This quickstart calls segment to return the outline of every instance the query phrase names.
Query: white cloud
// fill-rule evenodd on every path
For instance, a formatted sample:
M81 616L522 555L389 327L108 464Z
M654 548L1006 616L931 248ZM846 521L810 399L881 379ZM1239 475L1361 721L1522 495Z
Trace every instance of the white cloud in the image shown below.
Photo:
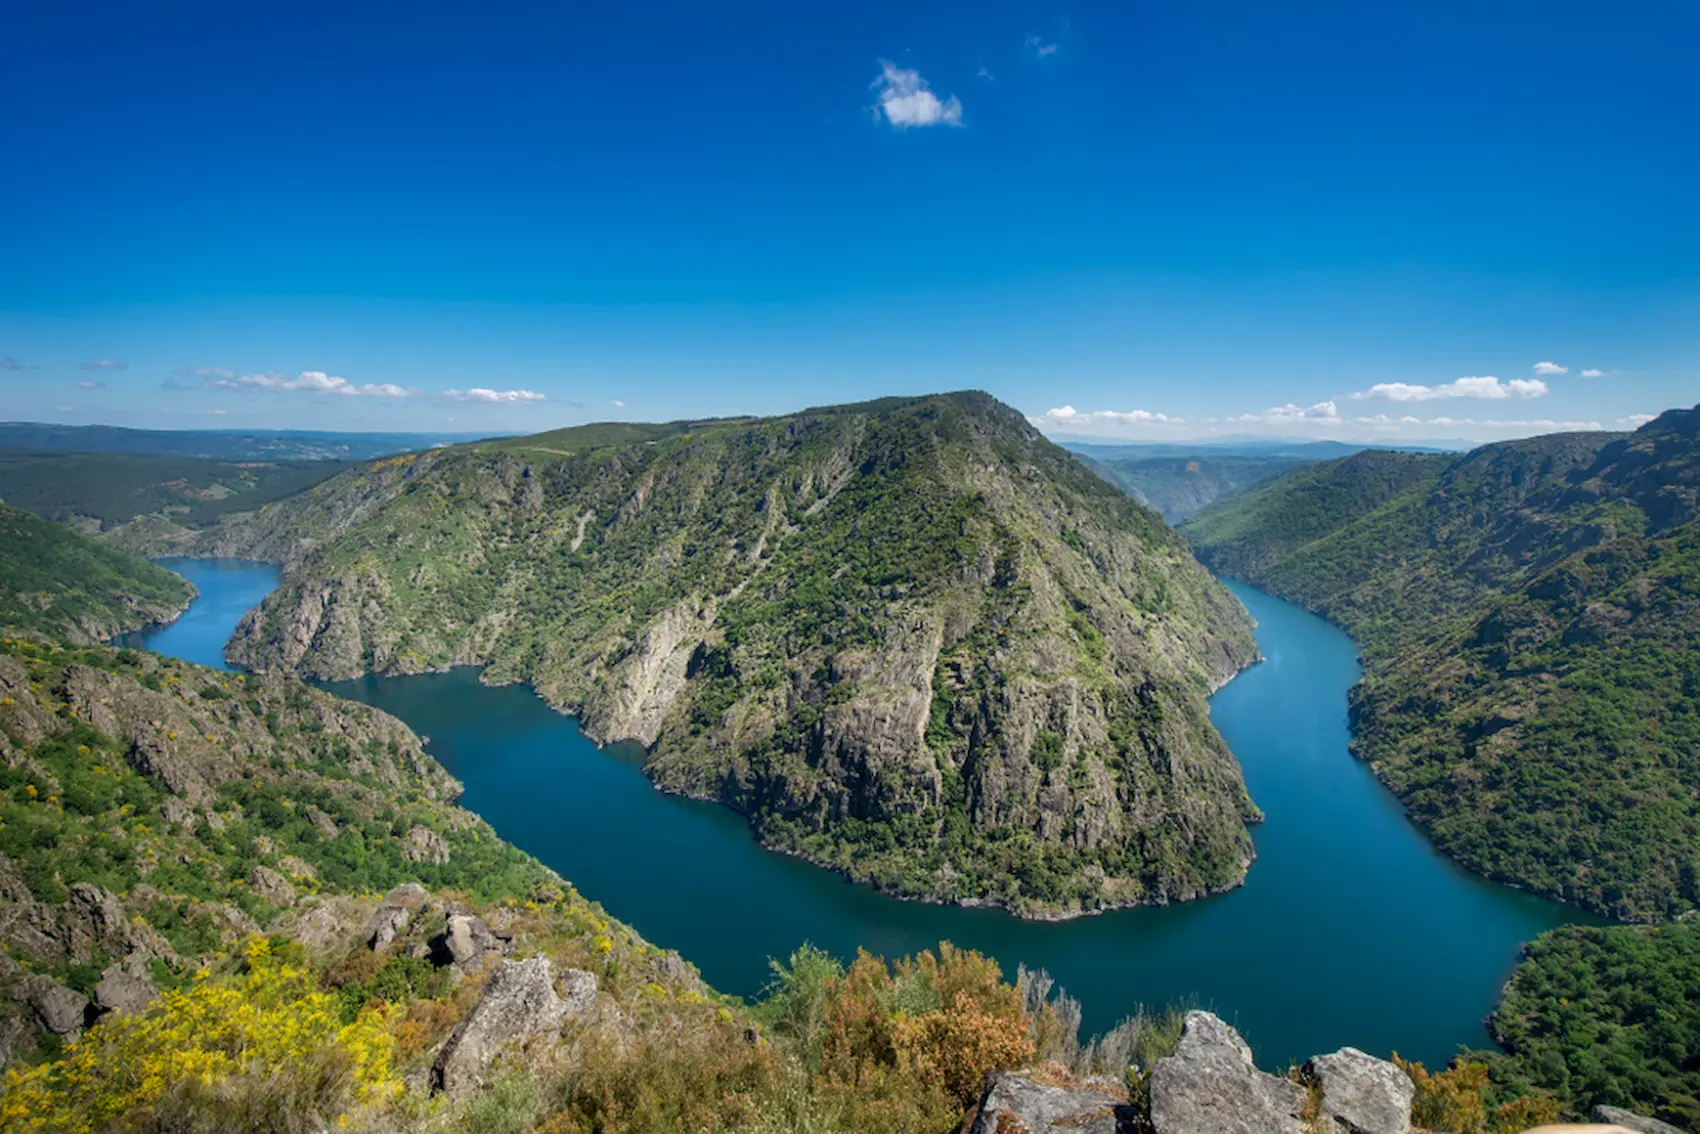
M1584 378L1594 378L1602 376L1604 372L1600 369L1596 368L1589 368L1581 371L1580 376Z
M1256 413L1245 413L1234 417L1214 419L1223 422L1260 423L1281 425L1303 422L1334 424L1340 421L1336 402L1329 400L1304 406L1291 403Z
M1638 429L1642 426L1656 419L1658 415L1649 413L1634 413L1619 419L1619 423L1633 429Z
M1543 376L1553 376L1568 373L1568 368L1549 361L1536 362L1532 369L1535 374Z
M610 401L610 403L614 408L623 409L627 408L626 403L621 400L615 399Z
M305 371L292 378L274 371L236 377L216 368L202 368L210 372L204 376L206 388L251 391L302 392L348 396L407 397L410 391L398 385L387 383L358 385L342 377L329 375L323 372Z
M977 69L975 77L988 80L995 80L995 76L982 62Z
M451 390L444 391L442 396L454 400L493 403L518 403L547 401L546 394L527 390L511 390L501 391L485 388L472 388L465 391Z
M115 370L127 370L127 363L108 359L100 359L81 364L80 370L93 371L110 369Z
M1429 386L1399 382L1376 384L1369 389L1349 395L1352 400L1381 400L1397 402L1421 402L1459 398L1498 400L1512 397L1525 398L1543 397L1550 392L1547 384L1537 379L1515 379L1505 382L1494 376L1462 377L1453 382Z
M954 95L942 101L929 88L929 84L916 70L901 68L887 60L881 60L882 73L871 85L878 93L878 102L875 110L892 126L899 129L940 125L958 126L962 125L962 106Z
M1033 50L1036 56L1042 58L1050 56L1056 53L1060 45L1054 42L1048 44L1043 42L1042 38L1036 35L1027 35L1025 45Z
M102 382L87 380L77 382L78 387L83 389L94 390L102 389L106 388L106 384Z
M1184 423L1185 419L1144 410L1116 411L1111 410L1081 411L1066 405L1048 410L1042 417L1035 419L1037 423L1059 426L1127 425L1150 424L1168 425Z

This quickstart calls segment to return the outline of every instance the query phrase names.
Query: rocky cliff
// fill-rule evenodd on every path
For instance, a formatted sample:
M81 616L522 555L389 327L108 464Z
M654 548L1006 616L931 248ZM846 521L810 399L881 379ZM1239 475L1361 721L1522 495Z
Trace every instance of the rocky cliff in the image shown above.
M289 669L324 678L484 664L488 681L528 681L600 741L635 740L649 747L648 773L664 789L727 802L750 816L764 840L908 896L991 903L1040 916L1192 897L1239 883L1252 854L1243 823L1256 816L1235 763L1208 721L1204 697L1255 656L1247 616L1157 517L1114 491L989 396L962 394L825 409L777 419L675 424L630 442L576 430L435 453L340 477L279 508L312 518L281 588L238 629L228 656L255 670Z

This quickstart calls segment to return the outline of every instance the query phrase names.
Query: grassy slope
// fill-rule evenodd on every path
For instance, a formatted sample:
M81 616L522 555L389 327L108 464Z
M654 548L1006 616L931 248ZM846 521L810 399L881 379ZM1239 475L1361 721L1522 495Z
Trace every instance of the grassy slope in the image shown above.
M194 588L178 576L121 551L113 550L23 510L0 506L0 628L90 643L176 616L193 596Z
M725 801L747 812L767 840L902 892L1045 911L1187 896L1238 882L1250 850L1242 820L1254 814L1231 758L1209 725L1202 696L1252 655L1243 611L1197 567L1172 531L985 395L955 395L822 409L786 418L577 429L424 455L405 470L342 476L281 508L323 527L330 497L361 501L362 516L309 553L231 646L240 661L334 676L484 662L492 680L530 680L551 703L580 712L593 735L651 743L650 774L666 788Z
M1693 758L1700 741L1694 694L1700 686L1700 560L1696 558L1696 414L1675 411L1633 435L1562 435L1490 446L1458 458L1366 454L1297 473L1206 511L1186 527L1205 562L1329 615L1364 644L1369 672L1352 699L1358 745L1443 850L1487 875L1621 917L1640 918L1677 914L1700 902L1700 767Z

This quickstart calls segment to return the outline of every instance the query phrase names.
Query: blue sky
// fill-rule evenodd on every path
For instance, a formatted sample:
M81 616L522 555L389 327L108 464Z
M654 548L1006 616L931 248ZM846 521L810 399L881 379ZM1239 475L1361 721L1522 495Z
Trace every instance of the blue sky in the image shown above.
M647 5L83 4L70 1L0 14L0 154L0 417L152 426L519 430L601 419L768 412L898 393L984 387L1056 432L1163 438L1224 434L1483 439L1593 423L1609 428L1700 397L1700 11L1693 3L1044 3Z

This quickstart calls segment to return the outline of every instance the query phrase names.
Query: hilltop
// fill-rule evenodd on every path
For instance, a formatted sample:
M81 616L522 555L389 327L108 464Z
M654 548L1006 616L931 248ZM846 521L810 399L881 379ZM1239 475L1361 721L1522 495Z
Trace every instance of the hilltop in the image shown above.
M482 664L486 681L527 681L599 741L636 740L648 748L647 772L664 789L722 801L746 813L764 841L905 895L1003 906L1035 916L1188 898L1238 884L1252 856L1244 822L1257 816L1235 763L1208 721L1204 697L1255 656L1249 621L1237 602L1205 573L1171 529L1040 436L1020 415L980 393L826 407L780 418L587 427L390 459L345 473L250 520L207 531L202 542L252 555L262 547L290 565L282 586L240 628L228 656L254 669L288 669L324 679Z
M1303 469L1207 510L1185 527L1205 563L1326 614L1364 646L1368 675L1352 696L1357 747L1441 849L1488 876L1622 918L1675 916L1700 904L1700 774L1691 757L1700 747L1700 504L1700 410L1673 410L1631 434L1565 434L1490 445L1457 457L1367 453Z

